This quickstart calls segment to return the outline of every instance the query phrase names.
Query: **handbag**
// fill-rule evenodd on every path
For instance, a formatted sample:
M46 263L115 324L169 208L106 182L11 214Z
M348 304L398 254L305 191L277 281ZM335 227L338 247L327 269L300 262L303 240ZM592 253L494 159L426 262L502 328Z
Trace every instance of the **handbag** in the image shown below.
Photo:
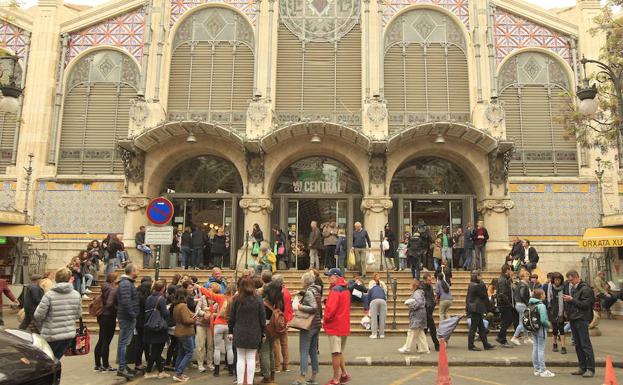
M260 246L258 242L254 242L252 249L251 255L259 255L260 250Z
M76 335L71 341L65 352L64 356L84 355L89 354L90 350L90 333L88 329L84 323L81 316L79 319L79 326L76 330Z
M280 255L284 255L285 253L285 247L284 245L280 245L277 250L277 254Z
M160 332L166 330L168 327L167 322L163 318L160 312L157 308L160 301L159 297L153 309L149 309L144 312L149 313L145 320L145 326L144 324L145 329L154 332Z
M315 314L306 313L298 310L296 310L293 319L290 321L289 326L296 329L301 330L310 330Z
M355 254L353 250L352 249L349 253L348 258L348 266L350 270L356 266L356 261Z
M385 238L382 242L382 250L384 251L388 251L390 249L390 245L388 240L386 239Z
M374 255L371 251L367 253L366 263L370 265L375 263L375 259Z

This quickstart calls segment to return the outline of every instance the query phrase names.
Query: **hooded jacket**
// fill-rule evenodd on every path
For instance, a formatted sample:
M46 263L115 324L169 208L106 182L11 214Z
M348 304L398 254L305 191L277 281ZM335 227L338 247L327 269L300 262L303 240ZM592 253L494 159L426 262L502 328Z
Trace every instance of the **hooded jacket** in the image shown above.
M67 282L62 282L56 284L53 288L44 295L34 313L34 318L37 323L41 324L40 333L43 338L48 342L74 339L76 332L76 321L81 315L81 301L80 294L74 290L73 285Z
M344 336L348 336L350 333L350 292L348 289L346 281L340 276L336 283L331 285L325 307L323 323L324 330L327 335Z

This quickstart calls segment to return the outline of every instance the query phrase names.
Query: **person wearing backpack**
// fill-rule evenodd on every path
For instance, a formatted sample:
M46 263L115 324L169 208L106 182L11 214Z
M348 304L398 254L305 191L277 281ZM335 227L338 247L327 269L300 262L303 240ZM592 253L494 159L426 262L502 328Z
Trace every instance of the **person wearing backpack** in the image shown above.
M548 318L547 309L543 301L545 297L545 292L541 289L535 289L532 298L530 298L528 307L525 311L524 318L530 321L524 320L524 325L527 329L532 331L534 335L534 340L532 354L532 359L535 376L546 377L554 377L555 374L546 369L544 355L547 331L551 324Z
M115 333L117 311L115 302L117 286L117 273L113 272L106 275L106 282L102 285L100 297L101 309L94 309L95 313L101 313L97 316L97 320L99 327L99 337L94 352L95 364L94 371L105 372L114 372L117 370L111 367L109 361L109 355L110 345Z
M529 274L527 271L523 271L520 275L520 281L518 281L514 291L515 308L518 314L519 320L519 324L515 331L511 341L514 344L519 346L521 343L518 336L524 331L524 343L532 343L533 341L529 336L528 332L525 329L523 323L523 314L531 296L529 286Z
M449 318L448 311L452 303L452 295L450 287L446 279L446 276L442 269L437 275L437 278L435 286L436 295L436 299L439 303L439 316L440 322L448 318Z
M156 378L161 379L170 377L170 375L164 371L164 367L162 358L162 354L165 345L168 339L168 332L167 321L170 316L166 305L165 292L166 288L164 282L160 280L154 283L151 294L145 301L145 321L143 335L143 341L147 358L147 365L146 363L144 378ZM151 373L155 363L158 373Z
M260 365L263 378L261 383L270 383L274 382L276 368L273 348L275 340L279 338L287 329L287 324L284 313L284 300L281 286L275 282L271 282L265 286L263 292L263 298L265 309L267 323L266 328L266 337L262 342L260 350Z

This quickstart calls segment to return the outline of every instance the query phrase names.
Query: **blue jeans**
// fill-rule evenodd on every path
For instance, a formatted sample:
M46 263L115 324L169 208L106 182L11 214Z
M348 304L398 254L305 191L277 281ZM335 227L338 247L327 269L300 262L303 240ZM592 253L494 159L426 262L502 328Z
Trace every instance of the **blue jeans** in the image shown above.
M448 247L443 247L442 250L442 261L445 260L447 264L450 268L451 270L453 267L452 252L452 248Z
M542 325L541 327L534 335L534 340L532 354L532 360L534 371L543 372L546 370L544 355L545 347L546 335L545 330Z
M117 354L117 358L119 370L123 370L127 368L127 364L126 351L127 347L131 342L136 324L136 319L131 320L119 319L119 328L120 328L118 341Z
M67 340L52 341L48 342L50 346L56 359L60 360L64 354L70 344L73 340L69 339Z
M465 255L465 259L463 267L469 270L472 270L472 263L474 250L471 248L465 248L465 252L464 250Z
M191 261L191 257L192 259L193 252L192 248L191 248L187 246L182 246L181 249L182 260L181 263L181 267L188 267L188 266Z
M113 272L115 268L118 264L118 260L115 258L110 258L106 263L106 275L107 275Z
M299 336L300 364L300 373L302 377L306 376L308 367L308 355L311 359L312 373L316 375L319 371L318 351L319 331L315 331L301 330Z
M78 276L74 276L74 280L73 285L74 290L81 294L83 294L84 291L82 289L82 278Z
M203 248L193 248L193 260L192 267L199 267L203 256Z
M175 366L175 375L181 375L191 361L195 347L195 340L194 336L188 336L186 337L177 337L177 358Z
M519 324L514 333L514 337L519 337L520 333L524 331L524 336L528 337L528 333L525 329L523 323L523 316L524 312L527 307L526 304L519 302L515 304L515 308L518 314L519 318Z
M144 245L137 245L137 249L143 253L143 268L145 269L149 268L150 259L152 254L151 250L148 246Z

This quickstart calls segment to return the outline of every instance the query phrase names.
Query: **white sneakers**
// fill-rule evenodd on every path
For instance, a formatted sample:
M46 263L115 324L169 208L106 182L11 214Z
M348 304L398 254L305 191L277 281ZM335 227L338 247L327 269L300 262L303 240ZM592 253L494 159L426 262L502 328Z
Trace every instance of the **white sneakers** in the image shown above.
M379 335L380 340L381 339L384 339L386 337L384 336L386 335L383 334Z
M556 375L548 370L544 370L546 371L540 372L539 376L542 377L553 377Z
M87 288L86 290L85 288L85 293L90 294L93 292Z
M157 378L159 379L170 378L171 376L171 375L165 372L160 372L159 374L158 372Z
M410 353L410 350L404 347L402 347L398 349L399 352L403 354Z
M158 377L158 373L151 372L153 373L145 373L143 377L143 378L147 379L156 378Z
M372 334L368 337L371 339L377 339L377 335L376 334Z
M518 346L522 344L521 343L519 339L520 338L518 338L514 336L510 339L510 342Z
M206 368L204 366L200 365L199 367L198 365L198 371L202 373L206 371Z
M91 298L89 297L85 294L83 294L81 298L87 300Z
M173 381L180 382L187 382L189 379L189 377L183 374L179 375L180 376L175 375L172 377Z
M534 342L532 338L530 337L525 337L524 339L524 343L528 344L527 343L533 344Z

